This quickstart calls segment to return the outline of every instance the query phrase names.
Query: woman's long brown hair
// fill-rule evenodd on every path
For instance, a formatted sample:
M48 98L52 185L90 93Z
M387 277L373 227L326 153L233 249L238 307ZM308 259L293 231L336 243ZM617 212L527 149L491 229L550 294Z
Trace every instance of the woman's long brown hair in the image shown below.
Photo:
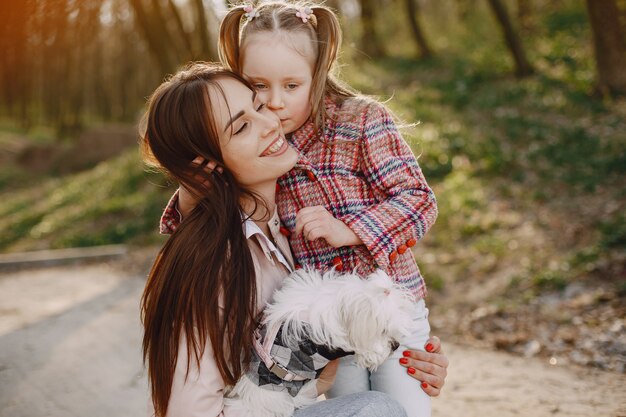
M179 72L156 89L149 101L149 107L144 120L145 132L142 136L141 145L146 160L162 169L175 180L191 189L201 200L191 214L185 218L160 251L150 272L141 302L142 321L144 326L143 355L148 371L153 405L157 417L166 416L181 337L187 340L187 372L194 359L197 366L209 340L212 347L220 374L227 385L235 384L249 360L256 315L256 287L253 261L242 228L241 197L255 197L242 188L225 167L221 173L206 174L203 169L190 169L191 161L199 155L224 167L208 89L213 88L221 91L218 81L225 78L233 78L249 86L240 76L212 64L196 63Z

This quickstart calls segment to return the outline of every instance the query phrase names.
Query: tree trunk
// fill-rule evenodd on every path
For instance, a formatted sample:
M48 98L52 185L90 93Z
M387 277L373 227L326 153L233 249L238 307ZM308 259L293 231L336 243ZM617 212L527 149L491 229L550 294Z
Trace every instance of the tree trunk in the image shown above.
M207 14L208 28L207 28L209 43L210 58L214 61L218 61L219 59L218 51L217 44L218 46L219 30L220 18L219 18L213 5L206 9Z
M624 37L626 41L626 0L617 0L617 5L619 9L621 28L622 26L622 32L624 36Z
M182 18L178 9L173 0L168 0L168 6L176 24L180 38L181 38L186 49L186 53L189 58L194 59L198 57L194 50L189 33L185 30Z
M615 0L586 0L593 36L594 53L596 58L597 76L597 87L600 92L615 95L626 95L626 47L619 19L619 13Z
M155 27L147 12L142 0L130 0L130 3L134 11L136 21L146 43L162 74L166 74L171 73L175 66L170 57L166 46L162 41L159 31L161 28Z
M360 0L361 9L362 43L361 47L364 52L371 57L379 58L385 56L385 51L376 29L375 20L375 16L376 14L374 10L375 7L372 0Z
M419 58L428 58L432 56L432 51L427 42L418 19L419 19L419 8L416 0L405 0L406 11L409 22L417 48Z
M5 110L10 117L18 117L24 126L28 124L27 106L29 98L30 70L27 60L27 26L32 7L32 1L14 2L0 17L0 50L3 51L0 57L0 75L3 97L2 110Z
M153 27L160 29L155 31L168 54L175 67L181 63L190 60L192 55L183 50L180 43L180 37L173 36L171 32L171 25L172 21L165 16L161 0L151 0L152 5L150 14ZM167 2L174 6L176 6L171 2ZM173 13L175 17L179 13ZM175 18L173 24L177 23ZM171 7L168 6L171 12Z
M200 48L201 58L205 60L217 60L217 51L216 47L213 43L209 32L207 14L202 0L194 0L193 3L197 20L197 29L200 40Z
M455 5L457 12L458 16L458 20L463 23L466 23L469 15L469 8L470 6L466 0L455 0Z
M527 59L518 35L514 30L508 14L501 0L489 0L489 3L494 14L500 26L504 36L506 44L513 57L515 64L515 75L520 78L530 75L535 72Z
M57 139L62 139L66 133L64 114L66 110L66 96L68 89L69 81L67 77L67 73L70 66L68 62L69 53L68 34L68 25L69 5L67 0L43 1L43 32L43 49L42 53L43 61L43 106L45 117L50 124L55 128Z
M533 24L532 20L533 8L532 0L517 0L517 12L518 22L519 26L522 31L531 31Z

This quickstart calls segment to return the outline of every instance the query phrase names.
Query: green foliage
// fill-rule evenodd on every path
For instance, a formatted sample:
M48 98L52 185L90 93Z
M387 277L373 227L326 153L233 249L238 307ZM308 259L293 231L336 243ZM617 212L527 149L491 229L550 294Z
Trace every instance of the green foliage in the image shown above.
M162 177L144 172L136 148L113 159L102 163L90 170L63 178L53 178L45 181L39 186L18 191L8 191L0 201L0 227L4 231L0 237L0 250L21 250L45 247L56 248L75 246L84 246L128 242L140 235L156 235L159 215L171 190L166 189Z
M437 17L447 19L446 27L425 18L423 24L437 54L433 59L417 61L413 49L401 41L389 46L390 57L373 63L353 50L354 44L346 44L347 65L342 74L352 86L385 101L398 117L404 133L438 199L439 219L424 243L436 258L428 262L417 258L430 290L448 293L459 280L478 282L490 275L501 275L507 303L526 302L542 291L557 291L612 262L610 256L626 245L626 221L623 214L608 215L586 211L580 197L592 200L604 199L618 207L625 207L626 121L623 104L592 98L594 63L584 8L579 2L568 1L537 18L535 29L527 31L522 42L538 74L520 81L511 75L513 65L498 29L484 4L470 8L462 24L449 15L449 10L433 1L424 8L440 8ZM159 175L145 173L134 150L74 176L50 178L35 186L29 174L14 167L3 166L0 172L0 251L132 242L157 242L157 222L171 190ZM548 220L560 216L563 203L578 197L569 215L575 223L590 218L574 236L586 236L584 243L573 239L557 249L550 238L562 232ZM386 36L408 36L401 15L395 13L392 24L381 31ZM52 143L53 132L41 128L32 130L38 142ZM17 132L16 127L0 123L0 131ZM347 27L348 34L355 33L354 27ZM25 185L16 190L11 184Z
M442 292L445 288L445 281L440 275L436 274L429 274L425 273L425 276L428 277L427 285L429 290L432 291Z
M588 23L588 18L584 8L580 7L574 8L565 8L546 15L544 19L544 25L549 35L553 36L560 32L579 32L584 31Z
M572 267L576 268L581 267L590 270L594 268L594 263L598 260L600 256L600 252L598 246L591 246L593 247L588 247L576 252L571 258L570 263Z
M535 287L540 290L563 290L567 286L568 282L565 276L561 273L557 271L544 271L537 274L533 277L533 283Z
M600 240L600 247L607 249L620 248L626 251L626 215L623 213L619 213L618 215L606 221L600 223L600 231L602 236Z
M450 255L450 266L429 263L424 274L428 282L442 280L441 287L471 272L473 280L489 273L500 264L510 271L512 294L527 300L542 291L562 290L568 283L600 270L613 262L604 252L620 250L625 242L624 216L600 220L601 213L589 213L584 202L601 200L626 208L625 191L626 149L626 120L623 103L608 102L591 96L595 69L585 8L580 3L569 1L558 6L544 5L546 11L522 39L530 59L538 70L537 75L521 80L513 78L511 60L496 26L485 24L485 10L470 10L463 24L442 28L432 25L428 33L436 33L437 57L417 62L410 53L400 54L375 63L359 62L360 71L348 73L350 83L366 93L383 94L382 99L392 97L389 105L405 123L420 122L405 134L438 198L439 217L427 240L436 252ZM588 237L585 242L565 241L559 236L564 232L548 224L538 224L533 212L556 210L548 218L559 217L562 208L571 198L565 223L585 223L577 233ZM500 210L491 205L492 200L507 204ZM550 246L552 237L561 244L560 248ZM534 226L542 232L527 234Z

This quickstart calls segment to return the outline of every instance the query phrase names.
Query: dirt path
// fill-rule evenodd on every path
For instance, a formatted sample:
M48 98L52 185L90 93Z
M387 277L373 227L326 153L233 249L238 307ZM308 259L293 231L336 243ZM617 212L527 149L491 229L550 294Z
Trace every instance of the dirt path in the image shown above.
M0 274L0 417L100 417L144 416L147 397L145 373L141 364L138 303L144 281L141 273L128 273L107 264L97 264ZM442 396L434 401L434 416L494 417L521 416L626 416L626 376L580 368L552 366L538 359L524 359L500 353L446 344L446 349L452 363L446 387Z
M478 349L456 345L448 345L446 350L451 362L446 385L441 396L434 401L433 416L499 417L518 416L546 417L559 416L597 416L626 417L626 376L586 368L570 366L566 367L552 366L541 359L533 358L527 359L504 353Z

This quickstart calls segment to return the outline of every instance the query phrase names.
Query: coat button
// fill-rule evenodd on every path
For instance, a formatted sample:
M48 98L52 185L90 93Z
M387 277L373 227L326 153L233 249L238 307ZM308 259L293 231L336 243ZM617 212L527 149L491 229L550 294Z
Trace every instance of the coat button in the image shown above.
M282 226L279 229L280 233L287 237L288 237L292 234L291 233L286 227Z
M412 238L410 239L406 242L406 245L409 247L414 247L417 242L417 240L413 238Z
M337 256L338 257L333 258L332 263L332 264L335 268L337 271L341 271L343 268L343 262L341 258Z
M408 250L408 246L403 244L398 247L397 251L399 254L403 254Z
M394 262L396 259L398 255L398 252L394 250L394 251L390 253L389 257L389 261L392 262Z
M317 179L314 173L312 172L314 171L307 171L307 174L306 174L309 179L309 180L314 181L318 180Z

